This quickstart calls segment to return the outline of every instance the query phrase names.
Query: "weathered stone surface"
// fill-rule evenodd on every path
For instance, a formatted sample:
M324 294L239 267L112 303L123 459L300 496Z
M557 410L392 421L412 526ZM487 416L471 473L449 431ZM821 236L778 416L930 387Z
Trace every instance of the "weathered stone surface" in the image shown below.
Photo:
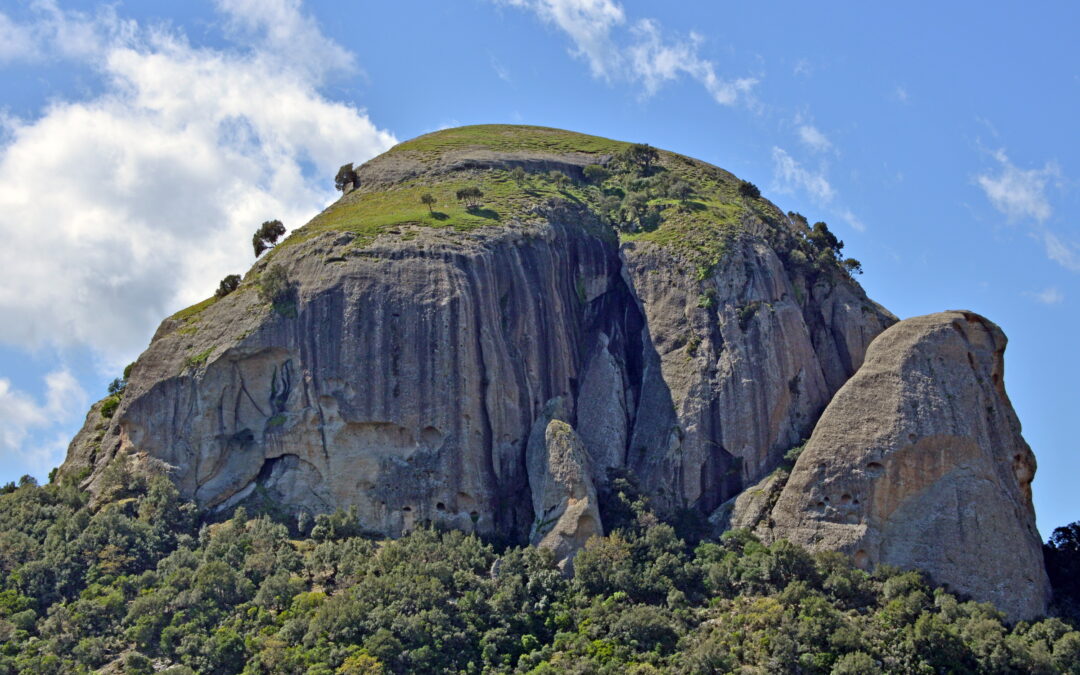
M797 293L794 283L805 284L805 278L787 271L771 248L761 239L741 236L712 275L701 281L668 251L654 246L623 246L626 269L645 316L651 341L643 358L645 371L644 414L638 418L630 443L629 464L654 493L666 493L708 512L776 467L784 452L807 437L835 390L860 366L867 343L896 319L849 281L820 282L811 296Z
M582 440L569 424L560 418L566 415L562 399L556 399L546 408L544 413L535 423L527 445L527 462L534 517L529 539L532 544L552 549L563 570L571 573L573 556L593 536L602 536L603 532L595 487L592 481L588 457Z
M771 539L785 538L812 548L844 551L866 568L882 563L925 570L935 581L978 600L992 602L1015 619L1044 614L1049 594L1031 498L1035 458L1020 433L1020 424L1006 395L1003 379L1004 334L995 324L972 312L952 311L904 320L874 339L861 368L839 391L822 416L772 511Z
M535 517L526 445L547 401L559 397L584 450L590 482L600 490L612 469L628 469L663 511L692 507L707 513L773 469L785 450L807 435L832 394L859 365L867 343L896 318L867 299L859 286L837 269L820 273L781 261L773 247L791 222L765 201L732 236L728 251L705 271L681 249L641 240L619 242L618 233L578 202L546 199L530 205L528 222L511 221L467 231L402 224L357 243L352 233L322 231L280 247L256 263L238 290L198 311L167 318L134 368L123 401L111 421L92 416L72 444L62 471L74 475L90 470L87 486L94 490L105 467L118 453L142 454L167 462L182 493L210 511L231 508L253 494L269 495L290 510L320 512L356 504L364 528L393 537L425 521L527 540ZM381 156L359 169L360 187L340 200L346 205L407 180L432 181L519 166L535 173L555 169L577 178L586 164L607 162L610 156L576 152L496 152L468 146L433 155L406 150ZM273 264L285 268L294 294L275 310L258 298L254 283ZM723 180L737 180L718 169L684 158L680 162Z
M790 475L785 469L777 469L758 483L746 488L735 497L722 504L710 515L708 520L715 531L723 531L731 529L746 529L763 538L769 538L768 526L772 511Z

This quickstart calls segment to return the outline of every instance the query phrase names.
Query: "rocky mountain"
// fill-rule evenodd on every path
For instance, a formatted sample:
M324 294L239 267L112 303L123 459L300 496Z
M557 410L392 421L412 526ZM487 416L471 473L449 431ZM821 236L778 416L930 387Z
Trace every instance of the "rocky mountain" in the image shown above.
M365 530L393 537L426 522L547 545L568 559L591 534L604 532L599 501L613 475L630 477L662 513L732 516L732 499L776 470L789 450L812 437L787 484L757 510L776 521L775 533L878 561L957 571L979 554L972 537L944 540L933 553L914 535L975 527L967 515L950 510L941 485L970 486L993 516L977 522L990 538L1026 533L1012 573L960 587L979 598L1001 600L1016 574L1045 589L1028 485L1035 466L1000 382L1001 331L960 326L973 347L927 348L937 367L880 358L864 367L866 354L923 351L893 344L916 330L875 304L850 276L858 268L826 226L780 210L729 172L681 155L585 135L538 127L482 126L444 130L403 143L359 168L343 197L256 262L237 289L167 318L133 368L121 400L95 406L71 446L61 474L83 476L88 488L102 494L117 458L169 472L183 494L211 513L258 501L292 514L354 506ZM882 479L860 488L865 510L852 513L863 535L823 534L836 517L807 512L806 496L838 482L863 480L871 462L882 466ZM857 429L867 418L901 435L891 440ZM884 378L894 380L898 391L887 396L858 388ZM910 450L898 447L902 434L914 434ZM986 428L956 431L978 417ZM969 392L965 387L993 381L991 389ZM922 400L933 388L937 403Z

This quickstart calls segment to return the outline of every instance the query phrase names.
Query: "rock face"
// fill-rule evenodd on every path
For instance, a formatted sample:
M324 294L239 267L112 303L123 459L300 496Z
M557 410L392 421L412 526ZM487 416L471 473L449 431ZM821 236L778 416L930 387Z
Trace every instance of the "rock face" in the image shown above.
M805 229L768 204L733 203L744 223L725 232L726 252L704 268L687 250L650 240L621 241L589 205L563 196L534 201L517 219L464 231L404 222L367 239L346 228L308 226L269 257L286 270L292 291L270 307L255 290L272 261L259 260L237 292L167 319L133 370L124 400L111 421L90 421L71 446L64 472L92 471L86 483L94 490L105 466L119 453L141 453L169 464L180 490L210 511L231 508L251 496L270 497L288 509L318 512L354 504L369 530L393 537L425 521L524 539L550 536L575 546L601 529L593 496L614 468L629 471L665 511L688 507L707 512L768 471L782 452L808 434L833 393L859 366L867 343L895 318L872 302L846 274L783 264L770 241L796 242ZM456 147L438 151L392 151L360 168L361 186L329 209L327 214L371 213L365 199L384 199L409 181L486 180L520 166L531 172L557 170L579 179L584 165L611 160L602 152L491 151ZM724 171L674 155L663 155L662 169L688 177L710 175L718 200L736 192L737 179ZM546 468L532 472L528 444L542 419ZM556 425L543 415L544 406L559 397L565 409ZM509 130L535 145L553 130ZM534 525L558 512L556 531L539 534Z
M978 320L916 330L907 321L875 340L876 365L861 368L869 344L897 319L870 300L840 264L836 238L765 201L740 195L738 179L716 167L665 152L647 172L611 160L625 144L553 130L522 127L478 127L444 131L403 144L358 169L359 185L253 265L238 290L167 318L133 369L119 408L106 420L95 405L61 469L100 493L106 468L117 456L132 455L168 465L180 491L210 513L269 498L286 511L322 512L353 505L367 530L392 537L428 522L550 546L566 562L590 535L604 531L597 497L614 471L631 476L663 514L689 508L708 515L724 502L732 523L757 520L731 499L772 472L786 451L817 430L773 514L788 537L851 551L866 563L907 560L932 570L959 569L994 548L976 535L975 522L1002 536L1033 537L1028 489L1034 464L999 384L1001 332ZM933 523L938 537L959 528L956 547L928 548L918 536ZM740 502L765 517L781 484L773 480L764 499L745 494ZM466 208L453 201L463 185L483 185L486 202ZM621 207L610 203L613 193L646 190L653 202ZM589 164L606 165L618 178L602 186L586 184ZM1033 567L1038 545L1016 573L1043 591ZM271 268L280 268L289 284L265 298ZM664 197L681 180L690 186L691 199ZM855 393L880 380L895 388L887 393ZM932 354L885 365L883 354ZM876 404L874 417L860 418L849 407ZM903 480L873 483L875 470ZM862 431L837 448L849 425ZM440 210L419 203L428 190ZM934 521L947 503L956 515Z
M1020 426L1003 386L1003 354L1007 341L999 327L972 312L952 311L904 320L882 333L870 346L861 370L838 392L822 416L771 513L771 523L758 529L772 539L785 538L812 548L839 550L852 555L860 566L871 567L881 563L927 571L935 581L978 600L992 602L1015 619L1044 615L1049 594L1031 498L1031 482L1036 468L1034 456L1020 434Z
M587 453L581 439L568 423L558 417L566 415L562 399L554 399L545 409L544 413L535 423L527 445L528 480L531 489L534 518L530 533L530 543L552 549L565 572L572 573L572 555L583 547L590 537L603 535L596 492L591 475Z

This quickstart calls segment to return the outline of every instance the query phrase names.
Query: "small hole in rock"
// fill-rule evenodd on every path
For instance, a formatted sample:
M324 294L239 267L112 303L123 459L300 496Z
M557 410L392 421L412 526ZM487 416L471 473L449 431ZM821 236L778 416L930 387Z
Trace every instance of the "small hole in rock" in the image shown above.
M402 510L404 512L411 512L412 508L408 506L404 506Z
M439 501L436 505L437 510L442 511L446 508L444 503Z

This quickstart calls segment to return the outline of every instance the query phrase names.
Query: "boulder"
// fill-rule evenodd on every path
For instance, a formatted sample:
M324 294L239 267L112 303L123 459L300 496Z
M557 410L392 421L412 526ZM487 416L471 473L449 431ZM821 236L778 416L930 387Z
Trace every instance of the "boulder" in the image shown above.
M1050 594L1030 495L1036 463L1004 388L1003 355L1007 338L998 326L969 311L951 311L903 320L879 335L868 348L864 364L829 403L771 512L771 521L757 527L769 540L786 539L813 549L839 550L852 556L859 566L869 569L881 563L924 571L954 592L996 605L1015 620L1044 615Z
M530 544L551 549L564 572L571 573L573 557L582 548L590 537L603 535L596 491L591 475L589 459L582 440L570 425L556 416L562 416L552 408L561 407L562 399L557 399L536 422L528 442L527 455L528 475L532 496L534 519L530 533Z

